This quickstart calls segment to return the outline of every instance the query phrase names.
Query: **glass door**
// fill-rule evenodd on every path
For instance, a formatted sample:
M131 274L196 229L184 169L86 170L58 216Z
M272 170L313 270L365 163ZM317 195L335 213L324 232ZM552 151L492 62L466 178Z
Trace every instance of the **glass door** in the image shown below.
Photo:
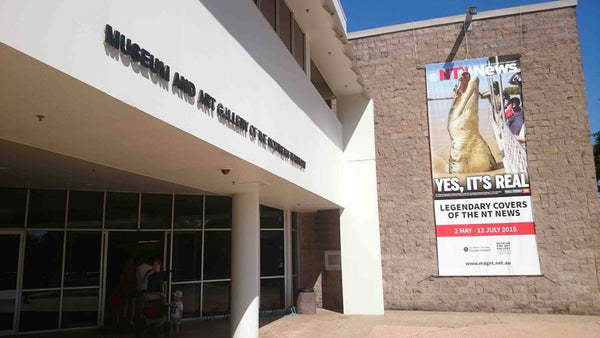
M110 231L108 237L106 255L106 260L104 302L104 325L114 325L124 320L125 323L131 321L131 311L127 319L121 318L122 316L119 309L124 305L125 297L131 296L122 294L123 285L121 277L124 270L128 264L134 264L134 266L143 261L148 261L151 265L153 260L158 259L164 261L166 248L164 231Z
M0 333L9 333L15 331L17 297L18 293L17 290L19 274L19 264L21 241L21 234L17 233L0 233L0 256L3 260L3 265L0 271Z

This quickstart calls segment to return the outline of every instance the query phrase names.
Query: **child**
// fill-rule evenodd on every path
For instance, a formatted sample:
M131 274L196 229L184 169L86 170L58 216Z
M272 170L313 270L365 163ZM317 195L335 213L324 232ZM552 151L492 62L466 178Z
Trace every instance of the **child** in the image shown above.
M170 313L170 317L171 329L175 329L176 335L178 338L179 334L179 329L181 322L183 311L183 305L181 301L182 291L178 290L173 293L173 300L170 307L171 308Z

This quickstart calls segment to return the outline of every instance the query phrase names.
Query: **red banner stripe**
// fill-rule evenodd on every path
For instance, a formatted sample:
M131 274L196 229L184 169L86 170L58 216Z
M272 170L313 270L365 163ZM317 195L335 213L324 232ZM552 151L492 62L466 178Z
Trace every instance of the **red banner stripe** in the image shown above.
M518 235L530 235L535 234L535 226L534 222L525 222L521 223L508 223L486 224L475 224L453 225L437 225L436 228L438 237L451 237L474 236L495 236Z

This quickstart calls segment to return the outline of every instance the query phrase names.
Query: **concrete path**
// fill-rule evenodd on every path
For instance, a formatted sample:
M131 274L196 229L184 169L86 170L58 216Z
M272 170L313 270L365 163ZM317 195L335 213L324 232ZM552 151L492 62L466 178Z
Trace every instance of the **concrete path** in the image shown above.
M260 334L261 338L314 337L375 337L379 338L396 337L575 337L579 338L588 337L600 337L600 316L541 315L527 314L454 313L448 312L386 311L384 316L347 316L325 310L319 310L315 316L301 316L282 318L260 327Z
M528 337L573 337L577 338L596 337L600 338L600 316L543 315L440 312L388 311L383 316L358 316L344 315L326 310L318 309L316 315L275 318L263 318L260 322L260 338L300 338L367 337L371 338L406 337ZM179 338L196 337L229 338L229 320L197 320L183 322ZM132 338L137 337L132 330L112 332L105 329L95 329L79 331L66 331L33 336L49 338L77 338L81 337L92 338ZM141 335L147 337L154 335Z

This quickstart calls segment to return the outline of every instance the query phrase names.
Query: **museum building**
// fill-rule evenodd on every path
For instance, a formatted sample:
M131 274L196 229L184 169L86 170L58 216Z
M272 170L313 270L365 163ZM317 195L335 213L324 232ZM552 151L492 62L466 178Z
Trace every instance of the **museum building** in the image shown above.
M294 306L300 289L314 289L317 306L348 314L380 315L387 309L599 314L600 221L574 0L565 0L463 15L346 33L346 19L339 0L261 0L145 2L15 1L0 2L0 247L5 261L0 277L0 334L30 333L98 327L116 323L115 294L120 291L121 273L129 261L160 260L168 276L168 293L183 292L184 320L230 318L232 337L258 336L258 316L277 313ZM504 224L511 235L478 237L499 240L492 245L512 267L486 271L488 261L466 272L447 272L442 248L464 248L444 233L438 209L455 210L450 194L436 194L437 163L432 102L453 100L445 95L430 99L427 81L458 83L457 96L474 87L460 84L466 74L491 87L496 75L509 103L518 97L525 114L526 140L490 147L494 175L506 180L502 196L526 213L508 228L509 221L452 225L456 231L484 223L484 232ZM480 127L485 141L518 137L505 134L509 113L503 108L496 126L489 135ZM480 116L496 103L491 94L479 93ZM465 235L467 257L486 246ZM453 61L482 58L485 66L461 66ZM524 76L516 83L501 74L504 70ZM525 159L526 169L519 169L518 155ZM529 256L520 271L519 257ZM439 72L430 65L445 63Z

